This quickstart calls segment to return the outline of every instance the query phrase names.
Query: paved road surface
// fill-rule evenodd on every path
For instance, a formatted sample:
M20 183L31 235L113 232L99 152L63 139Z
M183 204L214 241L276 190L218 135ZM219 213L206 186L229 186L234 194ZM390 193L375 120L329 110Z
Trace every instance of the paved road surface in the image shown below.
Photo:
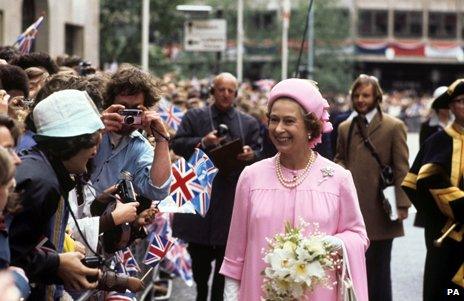
M406 236L394 240L392 256L392 275L393 297L393 301L401 301L405 300L412 301L417 301L421 300L422 292L422 283L423 269L425 258L425 246L423 234L423 229L412 226L415 212L411 212L410 218L406 219L405 226ZM195 301L195 291L194 287L188 287L179 280L174 280L174 288L171 300L178 301ZM410 163L412 163L418 150L418 134L414 133L408 133L408 144L410 151Z

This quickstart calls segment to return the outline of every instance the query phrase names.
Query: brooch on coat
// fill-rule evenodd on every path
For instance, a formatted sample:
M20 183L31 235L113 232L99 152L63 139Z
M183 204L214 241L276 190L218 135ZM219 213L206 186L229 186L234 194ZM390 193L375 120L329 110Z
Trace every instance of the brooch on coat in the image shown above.
M322 167L321 172L323 177L320 181L319 179L318 185L319 185L325 181L330 177L334 177L333 176L335 172L335 171L333 167L328 166L323 168Z

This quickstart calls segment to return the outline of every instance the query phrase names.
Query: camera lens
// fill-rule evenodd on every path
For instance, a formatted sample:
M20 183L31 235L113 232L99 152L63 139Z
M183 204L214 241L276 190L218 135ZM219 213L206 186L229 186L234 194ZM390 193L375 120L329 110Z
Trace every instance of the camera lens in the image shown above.
M133 116L126 116L124 119L124 123L130 125L132 125L133 124L135 120Z
M228 134L229 130L227 125L223 124L220 124L218 127L217 131L217 135L218 137L222 137Z

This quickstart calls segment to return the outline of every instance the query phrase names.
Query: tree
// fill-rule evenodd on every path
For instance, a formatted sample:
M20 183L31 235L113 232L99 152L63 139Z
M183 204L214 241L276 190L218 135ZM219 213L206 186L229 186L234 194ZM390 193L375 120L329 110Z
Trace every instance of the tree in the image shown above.
M142 0L131 1L121 0L101 0L101 31L100 60L102 63L116 61L121 62L126 62L136 64L140 64L141 42L141 22ZM176 5L183 4L186 0L150 0L150 42L152 45L150 51L150 63L152 68L157 69L162 69L168 65L167 59L163 53L162 47L169 43L178 41L183 20L181 15L175 9Z
M344 51L344 43L346 39L350 37L349 10L338 6L339 0L334 0L318 1L314 0L312 9L314 10L314 31L315 45L309 45L310 49L314 46L314 71L313 78L317 81L323 92L329 92L333 93L346 92L351 83L352 75L352 62L350 57ZM309 1L300 1L298 9L292 11L289 36L290 38L299 41L303 38L304 28L306 21ZM292 51L290 54L289 62L296 63L298 55L298 51ZM305 49L302 60L302 64L307 64L307 49ZM289 67L294 69L294 65L289 65ZM291 68L289 71L294 72Z

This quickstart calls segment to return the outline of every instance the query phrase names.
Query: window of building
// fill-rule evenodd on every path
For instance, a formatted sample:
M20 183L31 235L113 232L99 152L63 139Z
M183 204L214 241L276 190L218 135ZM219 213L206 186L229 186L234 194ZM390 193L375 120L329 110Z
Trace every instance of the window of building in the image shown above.
M430 38L441 39L455 39L457 36L457 14L455 13L433 12L429 12L429 23L428 34Z
M84 42L83 37L83 27L81 26L73 25L69 24L65 24L65 50L66 54L72 55L76 55L82 57L83 57Z
M268 30L272 29L275 25L276 17L276 12L274 11L255 11L252 16L252 23L255 28L259 30Z
M422 31L423 25L422 12L418 11L394 11L394 34L396 37L413 38L417 38L422 37Z
M362 37L383 37L387 36L388 30L388 11L384 10L359 10L358 15L358 35Z

